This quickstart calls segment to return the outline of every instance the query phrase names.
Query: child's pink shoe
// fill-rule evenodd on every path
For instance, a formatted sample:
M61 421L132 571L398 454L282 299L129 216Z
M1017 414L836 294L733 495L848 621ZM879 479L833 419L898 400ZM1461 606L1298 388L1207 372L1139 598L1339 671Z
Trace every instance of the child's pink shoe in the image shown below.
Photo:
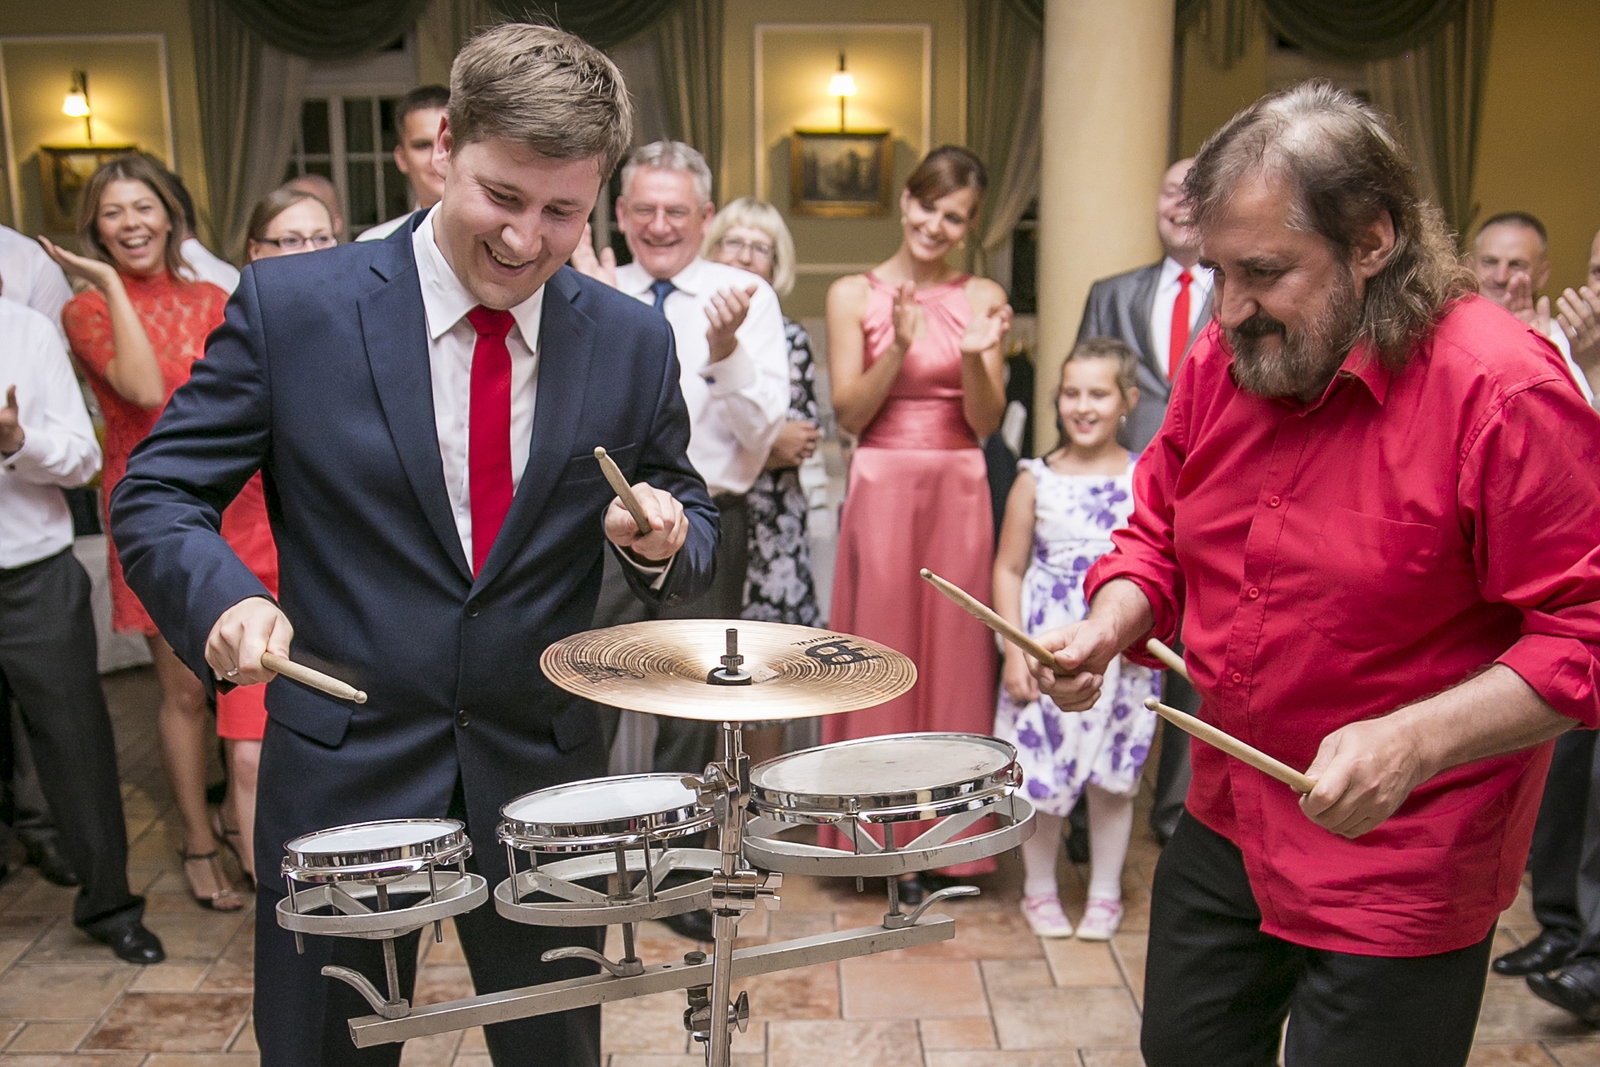
M1021 910L1036 936L1047 938L1069 938L1073 936L1073 927L1062 909L1058 895L1053 892L1022 897Z
M1116 933L1125 912L1119 899L1090 897L1088 901L1084 917L1080 922L1077 931L1078 939L1088 941L1108 941Z

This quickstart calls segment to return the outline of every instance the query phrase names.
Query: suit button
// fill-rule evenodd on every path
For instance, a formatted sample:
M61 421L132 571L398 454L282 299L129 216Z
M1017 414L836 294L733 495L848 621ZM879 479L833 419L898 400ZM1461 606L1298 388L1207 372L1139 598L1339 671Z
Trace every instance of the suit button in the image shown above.
M465 728L470 725L471 717L466 709L461 709L456 712L455 720L458 727Z
M472 618L478 617L480 613L480 606L478 602L474 601L468 603L466 610L467 617Z

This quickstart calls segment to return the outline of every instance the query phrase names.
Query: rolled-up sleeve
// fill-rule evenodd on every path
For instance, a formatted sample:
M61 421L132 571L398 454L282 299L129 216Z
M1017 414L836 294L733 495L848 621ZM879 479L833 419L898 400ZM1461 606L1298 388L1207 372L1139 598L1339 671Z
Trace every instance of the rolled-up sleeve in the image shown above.
M1558 712L1591 727L1600 726L1600 419L1565 381L1540 381L1512 395L1468 442L1459 487L1462 518L1471 525L1475 564L1483 597L1514 606L1522 613L1522 636L1496 660L1515 671Z

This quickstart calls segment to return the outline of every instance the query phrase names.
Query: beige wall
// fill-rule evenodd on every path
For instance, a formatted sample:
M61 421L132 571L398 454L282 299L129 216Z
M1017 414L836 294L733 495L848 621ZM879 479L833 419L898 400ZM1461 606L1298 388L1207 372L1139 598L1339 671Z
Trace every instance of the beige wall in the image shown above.
M889 127L894 131L896 188L921 155L936 145L965 139L965 26L962 0L813 0L804 4L775 4L758 0L725 0L724 129L721 188L724 201L746 194L769 198L788 216L788 132L796 127L837 126L837 100L827 95L827 84L842 48L858 84L858 95L849 102L849 127ZM786 312L795 317L821 314L827 286L840 275L889 257L900 242L897 211L885 216L862 219L791 219L799 261L806 266L786 304ZM760 126L757 131L757 25L767 27L761 34ZM924 36L928 44L926 70L928 101L924 108ZM757 189L757 151L761 152L761 188Z
M0 3L0 37L30 35L165 34L175 160L169 161L186 182L202 214L209 204L200 143L197 83L187 0L142 0L138 2L61 4L39 3ZM62 52L24 47L13 52L8 41L8 56L49 53L60 68L30 69L29 76L47 80L50 84L30 87L42 100L54 96L57 113L73 66L80 65L89 72L91 100L97 111L103 107L119 126L136 135L142 146L164 157L165 144L145 144L151 114L161 121L160 86L146 82L133 52L124 63L89 41L76 57L70 43ZM38 144L27 142L40 134L37 126L18 130L22 142L15 146L23 172L32 167ZM12 216L9 193L0 182L0 218L9 226ZM145 96L132 102L122 97L137 91ZM64 135L73 122L62 115ZM82 126L77 122L77 140L81 140ZM96 124L96 139L101 138L101 127Z
M1600 40L1600 4L1577 0L1500 0L1495 9L1474 194L1480 206L1478 220L1504 210L1527 210L1542 218L1550 232L1551 292L1583 282L1589 244L1600 224L1600 127L1595 116L1600 104L1600 63L1596 63L1595 42ZM1194 33L1185 40L1178 150L1190 155L1216 127L1265 90L1267 82L1265 33L1258 34L1247 55L1230 72L1211 68Z

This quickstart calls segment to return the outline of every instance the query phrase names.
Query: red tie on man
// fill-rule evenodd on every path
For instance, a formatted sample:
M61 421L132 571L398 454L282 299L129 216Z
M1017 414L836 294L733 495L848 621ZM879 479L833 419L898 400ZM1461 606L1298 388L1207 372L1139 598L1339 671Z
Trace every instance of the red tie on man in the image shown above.
M512 503L513 491L510 440L511 402L511 357L505 339L515 322L509 311L490 309L479 305L466 314L477 334L470 374L470 402L468 436L469 495L472 520L473 574L479 574Z
M1170 383L1173 379L1180 360L1187 346L1190 333L1190 285L1193 279L1188 269L1183 269L1178 277L1179 291L1174 303L1170 329L1167 376Z

